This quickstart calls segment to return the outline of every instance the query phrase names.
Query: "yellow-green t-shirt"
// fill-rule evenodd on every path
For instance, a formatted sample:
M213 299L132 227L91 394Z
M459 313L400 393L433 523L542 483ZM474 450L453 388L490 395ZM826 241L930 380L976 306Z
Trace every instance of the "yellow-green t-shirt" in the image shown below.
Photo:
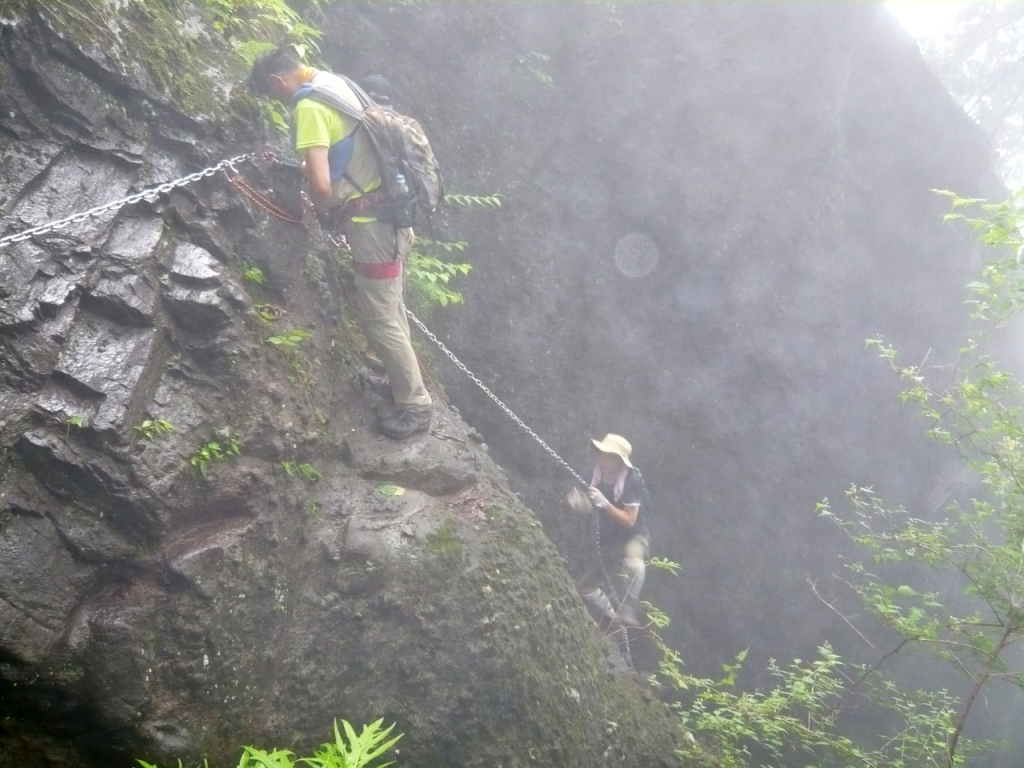
M329 147L344 138L347 133L346 121L339 111L313 98L303 98L294 107L295 133L295 150L300 151L313 147Z
M313 147L330 147L343 139L356 128L355 120L330 106L313 98L303 98L295 106L293 115L295 130L295 150L300 152ZM366 192L376 189L381 184L375 156L366 136L361 132L357 132L346 172L347 176ZM331 182L335 199L343 202L359 197L363 193L346 178L341 177ZM371 217L359 217L352 220L373 221Z

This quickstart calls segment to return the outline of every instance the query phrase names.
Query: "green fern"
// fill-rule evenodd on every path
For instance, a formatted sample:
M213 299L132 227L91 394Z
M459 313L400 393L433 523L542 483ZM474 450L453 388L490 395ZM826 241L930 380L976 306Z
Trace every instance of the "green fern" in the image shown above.
M266 750L251 746L244 746L237 768L297 768L300 764L317 768L385 768L392 765L393 761L376 763L402 736L389 737L395 725L382 728L383 718L374 722L364 726L359 734L346 720L341 720L342 730L338 726L338 720L334 724L334 741L325 743L310 757L296 758L293 752L283 749ZM141 768L160 768L156 765L140 759L136 761ZM177 768L183 768L180 759ZM209 768L204 759L203 766Z
M366 768L399 741L401 734L393 738L388 738L395 724L382 729L383 719L379 719L363 727L359 735L347 720L341 720L344 734L339 730L337 719L334 724L334 742L325 742L312 758L303 758L299 761L316 768ZM373 768L383 768L393 764L393 760L378 764Z

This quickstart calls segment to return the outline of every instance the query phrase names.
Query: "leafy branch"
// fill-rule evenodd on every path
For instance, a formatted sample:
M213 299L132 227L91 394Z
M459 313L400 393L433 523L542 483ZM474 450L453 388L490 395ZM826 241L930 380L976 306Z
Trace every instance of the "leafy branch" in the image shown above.
M486 196L477 196L459 193L447 193L444 198L446 203L466 208L478 207L488 209L496 209L502 206L503 195L499 194L495 194Z

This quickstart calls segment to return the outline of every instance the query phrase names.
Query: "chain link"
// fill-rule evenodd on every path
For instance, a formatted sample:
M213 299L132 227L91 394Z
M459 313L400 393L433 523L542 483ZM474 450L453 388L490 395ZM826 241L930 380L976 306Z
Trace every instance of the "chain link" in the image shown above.
M506 405L474 374L451 352L442 341L425 326L407 307L404 311L417 327L465 374L521 428L531 437L582 486L590 485L534 431L526 424Z
M0 238L0 248L13 243L23 242L33 237L49 233L102 215L141 201L155 202L160 195L179 187L185 186L214 175L227 168L234 170L234 165L248 160L254 157L257 153L248 153L222 161L215 165L172 181L167 182L128 197L99 206L44 225L37 226L12 235Z
M586 487L590 485L533 430L527 425L448 349L446 345L421 322L407 307L405 312L415 325L469 378L521 428L529 435L582 486ZM600 541L599 526L595 517L593 525L597 555L604 581L609 591L616 610L621 609L622 602L614 582L607 571ZM624 625L620 625L625 658L631 669L633 665L628 628Z

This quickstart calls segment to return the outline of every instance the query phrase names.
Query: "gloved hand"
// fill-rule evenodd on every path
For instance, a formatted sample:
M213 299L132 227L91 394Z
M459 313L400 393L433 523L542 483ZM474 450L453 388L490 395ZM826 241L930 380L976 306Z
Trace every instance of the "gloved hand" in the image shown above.
M603 509L609 505L609 502L605 496L595 487L592 486L587 488L587 494L593 506Z

